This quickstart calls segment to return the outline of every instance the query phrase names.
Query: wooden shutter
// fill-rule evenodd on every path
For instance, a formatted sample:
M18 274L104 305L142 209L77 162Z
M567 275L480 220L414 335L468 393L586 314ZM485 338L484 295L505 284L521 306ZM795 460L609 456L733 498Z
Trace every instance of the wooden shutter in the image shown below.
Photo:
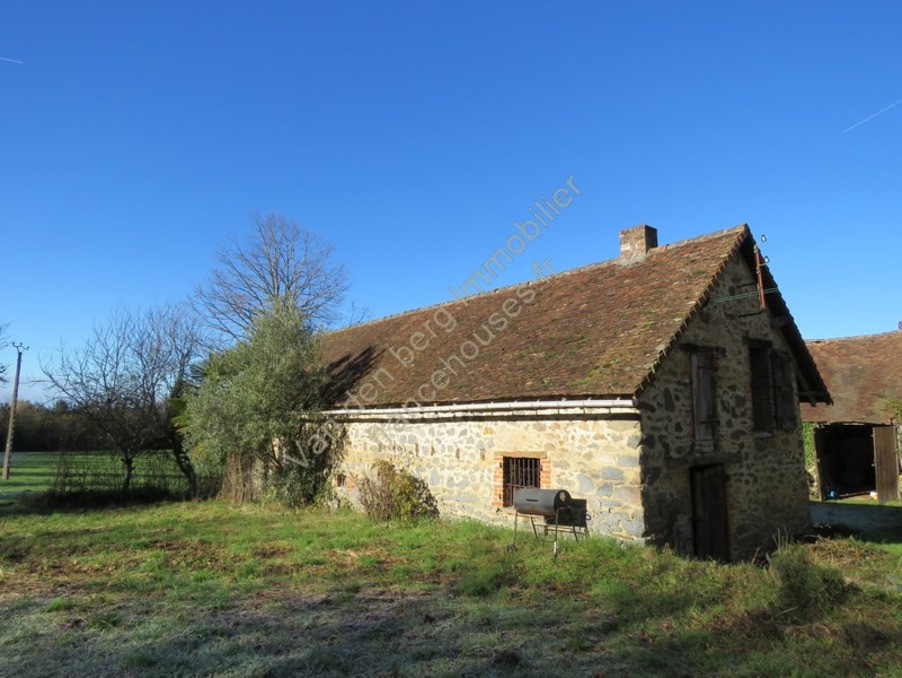
M775 421L777 428L784 430L791 430L795 428L797 418L798 406L794 395L793 382L794 375L791 362L785 355L773 351L771 357L775 410Z
M749 352L751 380L753 431L773 432L774 416L772 370L770 356L770 347L763 345L751 345Z
M713 441L715 437L716 413L716 400L714 366L714 357L712 353L704 352L692 353L690 358L693 411L693 428L695 441Z

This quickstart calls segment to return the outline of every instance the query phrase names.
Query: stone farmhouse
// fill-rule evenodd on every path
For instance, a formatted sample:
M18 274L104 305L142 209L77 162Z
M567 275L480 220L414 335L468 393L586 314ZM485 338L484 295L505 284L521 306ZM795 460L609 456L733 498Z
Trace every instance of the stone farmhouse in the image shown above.
M814 433L817 462L818 487L823 500L831 491L843 496L875 492L881 502L900 498L899 451L902 447L902 430L893 402L902 403L902 331L888 333L835 339L807 341L809 350L816 360L834 399L833 406L825 409L802 405L803 421L817 424Z
M642 225L620 232L620 258L332 332L323 338L323 352L330 365L334 397L329 415L346 426L347 438L342 466L334 481L338 492L353 500L356 482L378 458L401 465L429 484L443 514L513 524L512 493L518 487L564 488L588 501L591 531L630 541L667 545L684 554L727 561L751 558L780 531L801 532L809 523L806 478L800 432L799 402L829 403L829 394L747 225L659 247L656 229Z

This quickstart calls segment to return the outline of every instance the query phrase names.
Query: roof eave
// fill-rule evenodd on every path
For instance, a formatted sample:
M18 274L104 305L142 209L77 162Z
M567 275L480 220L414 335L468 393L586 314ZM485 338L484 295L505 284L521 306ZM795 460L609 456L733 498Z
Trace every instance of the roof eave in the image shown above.
M834 402L812 356L768 266L764 264L761 268L763 287L768 290L774 290L768 296L768 307L771 317L782 317L786 320L775 328L782 334L791 352L796 366L797 376L809 397L805 401L813 405L819 402L830 405ZM750 233L748 238L742 243L741 250L747 264L752 271L756 270L755 250L756 244Z

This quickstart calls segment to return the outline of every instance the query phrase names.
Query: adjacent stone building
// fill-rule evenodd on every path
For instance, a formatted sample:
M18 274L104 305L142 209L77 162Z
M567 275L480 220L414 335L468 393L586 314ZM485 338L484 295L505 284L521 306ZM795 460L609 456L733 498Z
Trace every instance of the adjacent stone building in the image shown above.
M900 471L899 452L902 448L902 427L897 419L902 402L902 331L872 335L807 341L808 348L816 360L835 400L831 408L815 408L805 404L801 409L803 421L815 424L814 438L816 447L818 487L822 497L854 495L875 492L881 501L897 500L900 496Z
M779 531L798 532L808 525L807 491L800 431L799 402L829 403L827 390L747 226L742 226L659 247L655 229L642 225L622 232L620 258L333 332L323 339L336 397L330 415L347 426L348 442L336 489L353 499L355 484L377 458L394 461L429 483L443 513L508 524L512 522L511 494L518 486L559 487L588 500L592 531L624 539L670 545L682 553L733 561L750 557Z

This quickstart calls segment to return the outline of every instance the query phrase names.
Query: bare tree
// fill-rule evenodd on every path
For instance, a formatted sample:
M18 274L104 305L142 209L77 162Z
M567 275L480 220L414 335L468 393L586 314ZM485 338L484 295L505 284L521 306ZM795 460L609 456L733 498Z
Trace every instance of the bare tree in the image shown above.
M315 234L306 230L276 211L262 216L257 213L251 215L252 233L244 243L233 237L228 246L217 251L217 263L208 282L197 289L196 308L214 331L228 339L237 340L245 337L256 317L262 313L272 311L276 302L297 307L313 328L327 326L338 320L338 309L348 288L348 276L343 266L332 261L333 246Z
M195 316L182 305L170 305L144 312L115 311L105 324L96 324L86 346L71 352L61 351L57 365L43 368L45 375L66 400L105 440L109 448L123 463L122 491L129 492L136 458L145 451L171 447L172 428L169 400L184 381L189 367L199 354L199 336ZM176 453L176 459L194 489L193 469L190 475L182 465L190 462Z

